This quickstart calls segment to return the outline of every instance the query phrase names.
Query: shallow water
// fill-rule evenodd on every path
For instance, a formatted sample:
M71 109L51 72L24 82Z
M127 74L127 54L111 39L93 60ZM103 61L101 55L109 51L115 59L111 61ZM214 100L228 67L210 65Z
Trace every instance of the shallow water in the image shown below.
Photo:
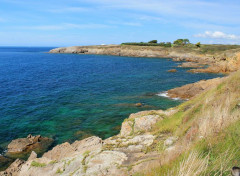
M52 48L42 48L0 47L0 54L0 148L4 148L11 140L21 137L25 137L30 133L34 135L39 134L45 136L54 138L56 143L69 142L91 135L97 135L103 138L106 138L119 132L122 121L129 116L129 114L143 110L154 109L166 109L177 105L182 102L179 100L172 100L165 97L155 95L166 90L203 79L209 79L220 75L203 73L199 74L187 73L185 68L177 68L178 73L170 73L166 71L174 68L178 64L169 59L120 57L114 56L92 55L62 54L54 54L44 53ZM145 104L143 107L137 107L133 105L140 102Z

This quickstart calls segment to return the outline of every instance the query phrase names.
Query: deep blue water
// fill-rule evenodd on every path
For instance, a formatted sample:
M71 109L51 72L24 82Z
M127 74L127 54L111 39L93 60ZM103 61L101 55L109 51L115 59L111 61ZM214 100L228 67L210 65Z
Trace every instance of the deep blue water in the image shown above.
M57 143L79 139L87 135L97 135L103 138L106 138L119 132L119 126L126 117L131 113L149 109L166 109L177 105L182 102L166 98L157 96L156 94L163 91L189 83L195 82L202 79L216 78L217 74L198 74L186 73L187 69L177 68L178 73L170 73L166 71L174 68L178 64L168 59L121 57L97 55L51 54L47 53L51 48L0 47L0 53L0 147L4 147L13 139L21 137L25 137L29 134L40 134L44 136L53 137ZM139 102L144 103L146 107L135 107L134 104Z

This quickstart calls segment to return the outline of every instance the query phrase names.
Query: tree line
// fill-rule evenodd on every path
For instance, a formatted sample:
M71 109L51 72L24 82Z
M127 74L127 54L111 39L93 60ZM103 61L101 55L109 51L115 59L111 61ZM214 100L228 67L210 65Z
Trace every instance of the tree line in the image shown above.
M129 45L144 46L160 46L167 47L178 46L193 45L193 44L190 43L189 39L178 39L173 42L174 43L168 42L159 42L159 44L157 40L152 40L148 42L132 42L122 43L122 45ZM196 47L201 47L201 43L199 42L195 44Z

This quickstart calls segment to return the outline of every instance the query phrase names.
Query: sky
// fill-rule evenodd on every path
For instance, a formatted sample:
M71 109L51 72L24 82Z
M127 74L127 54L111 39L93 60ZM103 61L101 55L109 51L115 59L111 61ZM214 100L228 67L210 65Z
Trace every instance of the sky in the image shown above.
M145 42L156 39L160 42L171 42L179 38L188 38L193 43L199 42L209 44L240 44L240 0L0 0L0 46L66 46L85 45L108 44L119 44L123 42Z

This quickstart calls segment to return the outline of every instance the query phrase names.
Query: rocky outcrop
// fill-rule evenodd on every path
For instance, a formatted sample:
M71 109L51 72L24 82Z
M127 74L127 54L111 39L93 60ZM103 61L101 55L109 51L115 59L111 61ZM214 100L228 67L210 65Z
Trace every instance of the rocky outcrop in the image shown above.
M82 140L83 141L76 141L72 144L68 143L68 142L58 145L51 150L47 152L42 156L48 158L50 158L49 159L58 161L66 157L68 157L72 156L77 152L80 154L85 152L87 151L91 151L101 149L102 145L102 139L98 137L93 136Z
M43 137L39 135L35 136L29 135L25 138L21 138L13 140L8 146L7 149L7 156L12 156L16 154L27 153L29 153L34 150L39 151L43 151L47 149L53 142L53 139L47 138L48 137Z
M216 86L222 82L224 78L216 78L214 79L206 80L202 80L198 82L190 84L185 85L181 87L175 88L168 91L167 90L167 95L171 98L178 98L185 99L189 99L203 92L204 91L208 90Z
M210 67L199 69L195 69L189 70L189 72L198 73L229 73L234 72L240 69L240 53L235 53L233 56L232 54L230 55L220 56L220 58L214 58L218 60L217 61L209 66Z
M76 141L71 144L67 142L56 146L51 150L45 153L42 157L38 158L36 153L33 151L27 161L16 160L7 170L1 173L2 175L27 176L41 176L45 175L52 176L56 175L89 176L116 175L122 176L129 175L140 170L151 163L156 162L159 156L157 152L144 152L155 143L155 135L148 133L152 130L152 126L160 120L174 113L174 108L167 111L144 111L130 115L128 119L124 122L121 130L121 134L114 136L104 140L95 136L89 137L80 141ZM35 137L29 136L31 137L24 139L16 140L9 146L16 151L20 151L11 146L19 141L21 142L21 151L24 151L24 144L31 144L33 143L28 141L36 141ZM125 129L124 125L128 122L134 122L130 129ZM134 131L132 134L132 128ZM151 160L147 159L151 157Z
M158 121L164 119L160 116L164 115L164 111L160 111L144 111L133 114L130 115L128 119L125 120L122 124L122 125L120 133L121 136L127 136L144 132L151 130L152 126Z
M204 65L200 63L194 62L185 62L180 65L178 65L178 67L187 68L200 68L204 67Z
M18 176L20 172L22 167L25 163L25 161L18 159L14 161L5 171L1 172L0 171L0 176Z

